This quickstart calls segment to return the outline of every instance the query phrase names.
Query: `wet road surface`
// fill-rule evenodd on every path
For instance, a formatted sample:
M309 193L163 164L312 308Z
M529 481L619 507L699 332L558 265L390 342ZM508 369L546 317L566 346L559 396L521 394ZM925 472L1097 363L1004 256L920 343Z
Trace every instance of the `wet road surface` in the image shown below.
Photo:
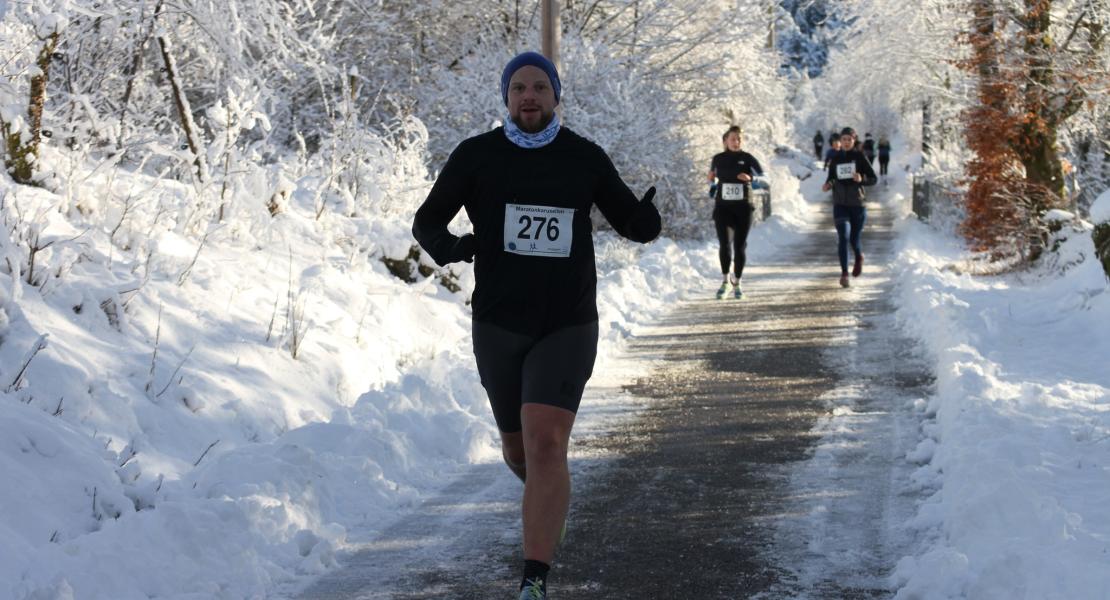
M709 281L705 298L688 301L632 342L628 358L656 366L625 388L646 401L636 417L603 432L576 432L572 460L574 483L569 531L549 580L552 599L890 598L887 575L912 541L899 527L912 512L914 499L904 458L917 439L913 402L928 394L932 373L895 326L887 264L892 257L892 216L873 203L864 237L867 266L851 289L839 288L832 223L824 224L788 253L748 266L743 300L715 300ZM306 589L299 597L316 599L427 598L474 599L511 598L519 577L519 484L502 465L482 465L342 560L345 566Z

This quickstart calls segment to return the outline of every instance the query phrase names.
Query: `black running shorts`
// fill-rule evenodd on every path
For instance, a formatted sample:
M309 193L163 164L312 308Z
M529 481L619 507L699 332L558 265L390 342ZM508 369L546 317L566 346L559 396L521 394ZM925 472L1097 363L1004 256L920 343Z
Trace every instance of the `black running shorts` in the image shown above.
M472 326L474 351L481 382L487 392L498 428L503 433L521 432L521 408L524 403L535 403L553 406L577 412L586 383L591 376L596 356L598 336L598 322L594 322L562 328L538 338L512 332L491 323L474 321Z

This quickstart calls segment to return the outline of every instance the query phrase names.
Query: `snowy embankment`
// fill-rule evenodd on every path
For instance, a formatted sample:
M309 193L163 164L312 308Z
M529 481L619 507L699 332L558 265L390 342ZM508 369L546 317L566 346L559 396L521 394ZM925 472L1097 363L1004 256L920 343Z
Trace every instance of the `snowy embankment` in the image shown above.
M0 181L0 262L0 418L0 599L45 598L256 598L332 568L352 529L374 530L428 497L472 464L500 460L496 432L471 359L468 304L474 280L470 266L453 269L461 290L450 292L435 275L407 283L391 274L381 258L404 258L412 245L408 217L357 217L367 211L343 196L320 196L319 170L289 168L281 177L259 170L228 191L226 224L204 227L217 193L119 168L84 168L55 155L56 192ZM706 251L689 252L667 238L642 248L603 233L597 236L601 341L597 371L603 371L638 325L659 318L687 289L706 288ZM423 196L428 183L396 175L398 157L383 151L372 165L371 196L379 200ZM788 216L803 205L787 166L776 165L771 178L781 190L775 210ZM753 232L753 253L774 236ZM779 218L764 226L781 234L791 227Z
M1093 252L1089 226L1074 228L1067 224L1058 236L1059 249L1034 270L1002 276L972 276L960 271L969 260L960 243L908 219L901 233L902 245L896 264L899 283L899 320L922 343L937 365L936 394L918 407L922 415L922 443L907 457L920 465L913 478L925 498L909 527L917 531L923 544L917 556L902 559L891 579L902 599L975 598L1097 599L1110 597L1110 319L1110 288Z

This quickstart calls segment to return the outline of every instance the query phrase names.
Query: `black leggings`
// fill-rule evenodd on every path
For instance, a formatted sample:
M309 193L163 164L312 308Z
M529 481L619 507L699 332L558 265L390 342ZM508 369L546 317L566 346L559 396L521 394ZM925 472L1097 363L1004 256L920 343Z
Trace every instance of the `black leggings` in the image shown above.
M719 255L722 274L728 274L730 264L734 264L734 271L737 278L741 278L746 261L746 251L747 239L752 223L753 205L746 201L740 201L716 206L713 213L717 236L720 246ZM730 227L733 231L732 242L732 248L730 253L729 234Z
M472 325L474 352L482 385L486 389L498 428L503 433L521 432L521 408L524 403L539 403L577 412L586 383L591 376L597 351L598 325L596 321L585 324L565 327L539 337L516 333L490 323L474 321Z
M889 157L884 159L881 155L879 159L880 167L880 175L887 175L888 171Z

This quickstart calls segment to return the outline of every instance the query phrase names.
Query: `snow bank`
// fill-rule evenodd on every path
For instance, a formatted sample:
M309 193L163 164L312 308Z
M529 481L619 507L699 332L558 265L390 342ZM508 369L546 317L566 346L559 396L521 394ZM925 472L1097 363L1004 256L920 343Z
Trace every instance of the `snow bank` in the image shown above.
M940 237L915 221L903 221L901 248L897 259L899 318L903 327L920 339L937 363L936 395L919 406L923 418L921 444L907 459L921 464L913 479L927 497L909 527L918 531L923 541L919 554L901 559L891 581L898 589L897 599L1105 598L1110 582L1107 558L1110 547L1110 477L1110 368L1110 297L1100 268L1092 258L1089 232L1065 229L1056 261L1037 271L997 277L973 277L959 270L967 258L956 239Z

